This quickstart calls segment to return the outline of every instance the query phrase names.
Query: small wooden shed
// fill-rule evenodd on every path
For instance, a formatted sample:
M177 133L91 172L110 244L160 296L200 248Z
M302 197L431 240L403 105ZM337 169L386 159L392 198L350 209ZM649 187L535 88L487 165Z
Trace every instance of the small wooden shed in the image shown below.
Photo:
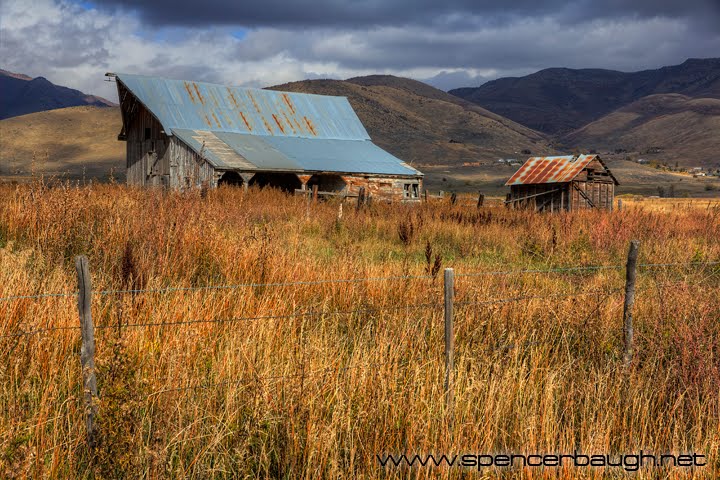
M538 211L570 211L593 208L612 210L614 198L614 189L619 183L599 155L581 155L575 156L533 157L528 159L506 183L511 189L505 203L512 208L532 208Z

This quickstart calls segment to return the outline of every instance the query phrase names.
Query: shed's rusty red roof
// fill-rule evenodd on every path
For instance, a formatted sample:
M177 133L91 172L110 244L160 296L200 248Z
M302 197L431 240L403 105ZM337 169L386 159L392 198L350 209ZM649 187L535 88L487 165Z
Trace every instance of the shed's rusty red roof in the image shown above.
M572 181L590 161L594 159L598 155L581 155L576 157L572 156L534 157L529 158L507 182L505 185L537 184L554 183L564 183Z

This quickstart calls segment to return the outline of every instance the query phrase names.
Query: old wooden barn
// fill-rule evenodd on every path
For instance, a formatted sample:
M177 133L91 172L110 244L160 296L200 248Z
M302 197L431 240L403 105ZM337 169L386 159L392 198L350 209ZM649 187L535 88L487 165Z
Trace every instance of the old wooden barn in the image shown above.
M127 142L127 180L130 185L166 187L180 189L204 186L213 187L224 184L275 187L290 192L309 189L314 186L321 191L356 195L362 186L368 194L399 200L415 200L420 198L423 174L374 144L346 98L224 86L215 84L124 74L108 74L117 84L123 124L119 139Z
M511 189L506 201L509 206L516 208L533 208L538 211L571 211L592 208L612 210L614 198L614 187L620 184L598 155L580 155L575 156L533 157L527 160L506 183Z

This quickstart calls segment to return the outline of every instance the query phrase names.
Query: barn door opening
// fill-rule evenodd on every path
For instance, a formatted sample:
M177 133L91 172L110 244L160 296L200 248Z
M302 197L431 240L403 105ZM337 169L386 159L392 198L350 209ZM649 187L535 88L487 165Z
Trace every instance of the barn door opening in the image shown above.
M310 190L313 186L317 185L319 191L332 192L342 192L348 186L341 176L332 174L315 174L308 180L307 185Z
M279 189L285 192L292 193L297 189L301 189L302 183L296 174L288 173L258 173L249 181L249 186L256 186L262 188L274 188Z
M229 171L223 174L218 181L218 187L225 185L230 186L243 186L243 179L237 172Z

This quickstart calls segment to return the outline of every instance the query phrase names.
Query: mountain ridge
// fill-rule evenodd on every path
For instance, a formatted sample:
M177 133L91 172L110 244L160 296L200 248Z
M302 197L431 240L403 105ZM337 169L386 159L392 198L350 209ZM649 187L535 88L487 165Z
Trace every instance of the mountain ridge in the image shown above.
M451 90L450 93L535 130L551 135L564 135L641 98L652 94L677 93L693 97L720 98L720 58L697 59L691 58L681 64L634 72L626 72L602 69L575 69L555 67L541 70L523 77L507 77L489 81L478 87L469 87Z
M113 102L98 96L86 94L78 90L54 84L42 76L33 78L23 74L0 69L0 89L3 93L0 97L0 119L10 118L31 113L76 106L89 106L108 107L117 106Z
M679 94L654 94L642 98L618 109L560 138L561 143L583 149L605 149L632 152L647 159L661 159L663 163L716 168L720 165L716 153L720 148L720 99L703 97L697 98Z
M544 135L494 113L416 80L386 75L373 75L365 77L356 77L345 80L320 79L294 82L268 87L269 89L295 92L346 96L375 143L402 159L418 165L438 165L433 159L440 159L440 164L453 165L477 161L477 157L496 158L500 156L515 156L523 150L544 154L554 152Z

